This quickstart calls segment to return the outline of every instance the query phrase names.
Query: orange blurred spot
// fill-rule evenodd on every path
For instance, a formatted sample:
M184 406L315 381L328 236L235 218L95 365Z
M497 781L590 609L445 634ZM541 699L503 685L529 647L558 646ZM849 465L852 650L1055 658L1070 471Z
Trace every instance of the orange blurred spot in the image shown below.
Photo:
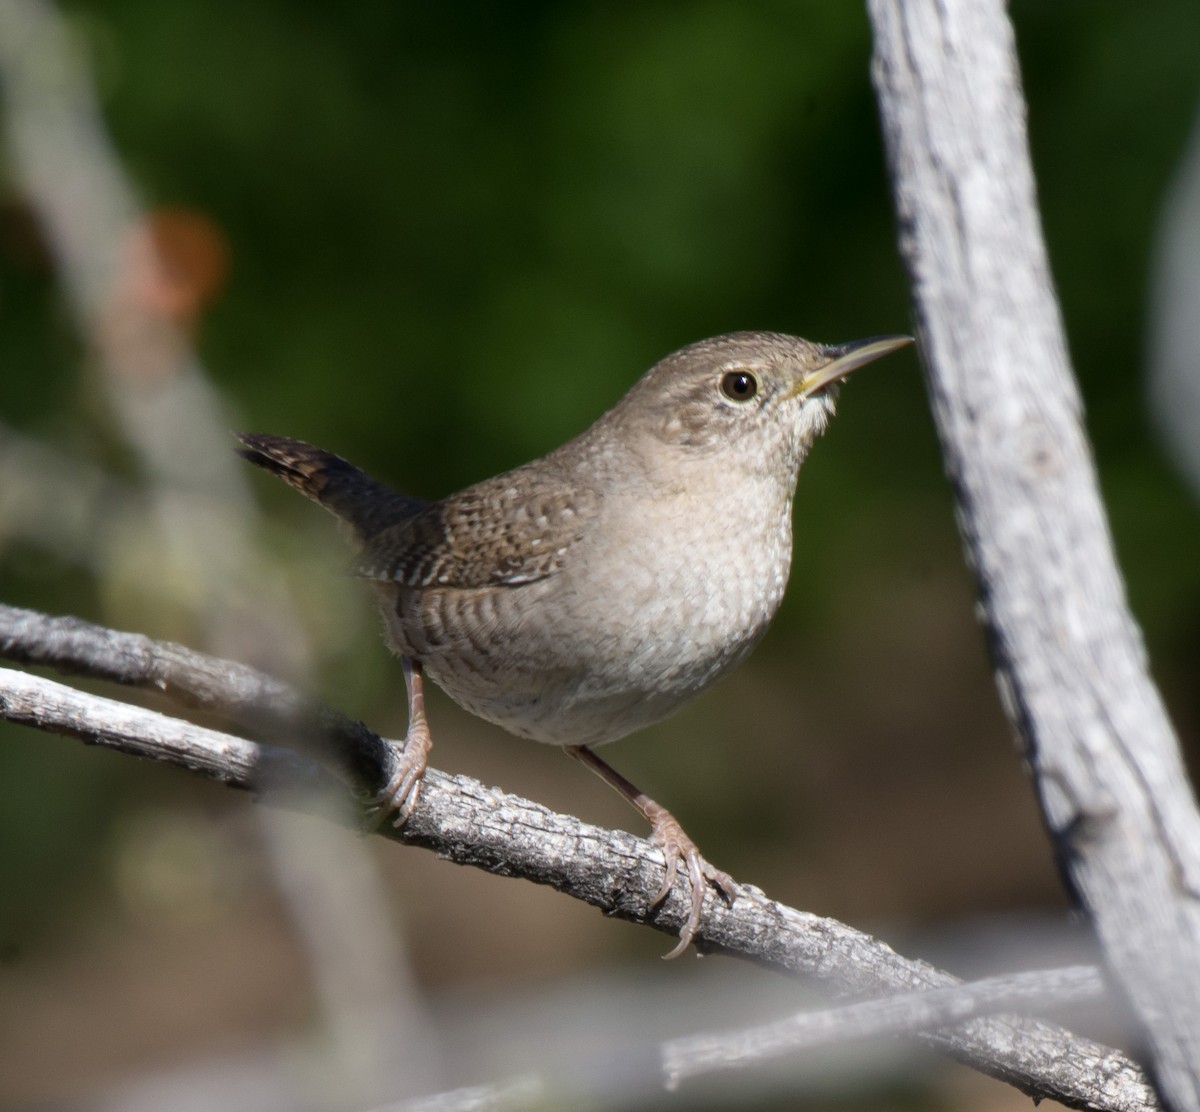
M121 284L137 308L165 317L182 329L191 330L201 311L224 286L229 270L229 246L224 234L210 217L196 210L164 207L152 211L130 233Z
M129 230L122 244L110 301L98 337L110 371L125 378L152 379L175 374L203 309L217 296L228 278L230 255L229 243L217 224L201 211L178 207L164 207L150 211Z

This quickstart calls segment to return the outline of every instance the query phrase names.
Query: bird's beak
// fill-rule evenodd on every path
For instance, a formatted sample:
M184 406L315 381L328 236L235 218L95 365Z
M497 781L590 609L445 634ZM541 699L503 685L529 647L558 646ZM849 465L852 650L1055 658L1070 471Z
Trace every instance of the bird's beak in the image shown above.
M913 337L901 335L887 335L836 345L825 346L823 350L830 360L815 371L799 380L788 392L786 396L806 398L832 383L840 380L856 369L913 342Z

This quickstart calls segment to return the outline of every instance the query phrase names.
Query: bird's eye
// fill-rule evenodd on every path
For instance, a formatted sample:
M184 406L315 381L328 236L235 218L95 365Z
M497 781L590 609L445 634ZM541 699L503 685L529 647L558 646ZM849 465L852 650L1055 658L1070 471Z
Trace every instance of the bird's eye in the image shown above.
M744 370L736 370L725 373L720 384L721 392L729 399L738 402L748 401L755 397L758 392L759 386L757 378L751 372Z

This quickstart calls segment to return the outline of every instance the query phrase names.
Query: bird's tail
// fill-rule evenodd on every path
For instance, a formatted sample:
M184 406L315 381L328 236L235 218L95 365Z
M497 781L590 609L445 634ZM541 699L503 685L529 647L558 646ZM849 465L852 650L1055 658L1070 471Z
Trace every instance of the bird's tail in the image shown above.
M338 456L299 440L266 434L236 433L244 447L238 451L247 460L275 475L328 510L351 527L360 543L364 543L384 529L413 516L428 504L422 500L398 493Z

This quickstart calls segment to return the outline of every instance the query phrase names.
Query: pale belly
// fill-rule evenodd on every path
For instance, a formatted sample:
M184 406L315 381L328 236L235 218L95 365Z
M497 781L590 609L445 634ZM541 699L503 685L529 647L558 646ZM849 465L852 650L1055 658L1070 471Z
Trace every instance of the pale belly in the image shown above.
M760 640L782 599L790 561L790 523L785 516L771 536L752 549L753 557L698 528L691 542L676 546L680 556L664 562L660 552L645 548L643 559L631 558L629 545L616 536L610 545L591 548L585 575L560 574L536 583L479 590L431 589L397 598L386 611L393 650L420 659L427 675L463 708L519 736L557 745L595 745L621 738L672 714L740 663Z

